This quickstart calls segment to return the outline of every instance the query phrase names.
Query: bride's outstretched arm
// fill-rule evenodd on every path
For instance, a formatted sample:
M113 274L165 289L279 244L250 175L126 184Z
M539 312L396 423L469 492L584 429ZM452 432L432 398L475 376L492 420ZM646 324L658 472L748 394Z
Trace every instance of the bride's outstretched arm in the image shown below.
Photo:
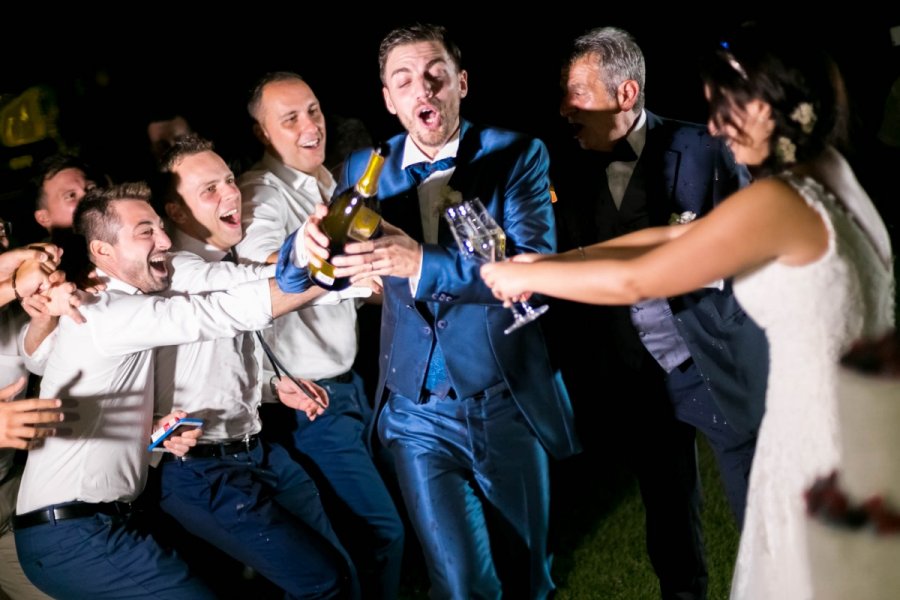
M596 258L573 259L579 250L525 264L511 261L484 265L482 275L497 297L506 300L531 292L594 304L631 304L647 298L673 296L697 289L710 282L748 272L773 260L793 265L808 264L823 254L828 244L827 230L818 212L812 208L787 183L774 179L763 179L738 192L704 218L693 223L680 235L636 255ZM635 250L614 250L615 246L606 250L630 252ZM597 246L591 252L601 252Z

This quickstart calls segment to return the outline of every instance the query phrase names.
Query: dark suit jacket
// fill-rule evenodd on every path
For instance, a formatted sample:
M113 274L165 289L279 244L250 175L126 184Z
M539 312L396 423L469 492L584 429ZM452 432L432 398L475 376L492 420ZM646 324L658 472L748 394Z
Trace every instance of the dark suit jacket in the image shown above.
M701 216L749 180L745 170L736 166L732 156L718 139L711 137L704 126L659 118L648 111L647 139L618 212L611 202L597 202L608 195L607 182L595 153L581 151L565 158L554 178L560 200L557 204L561 249L587 245L646 227L667 225L671 214L689 211ZM729 283L723 291L705 289L669 300L676 318L677 326L720 409L734 429L741 433L756 432L763 412L768 369L768 347L764 332L749 318L734 298ZM617 352L624 353L626 362L649 359L630 322L625 308L615 307L618 317L610 319L615 336L620 342ZM643 182L643 186L631 185L636 180Z
M513 319L509 311L496 301L479 276L479 264L460 255L446 223L441 220L438 245L425 244L422 270L415 297L411 295L408 278L386 278L381 331L380 374L376 397L380 407L386 397L385 388L409 398L419 398L435 335L443 351L452 385L461 397L470 396L499 383L505 383L528 424L550 454L559 459L578 451L569 398L559 373L551 368L540 327L526 326L507 336L503 332ZM547 151L542 142L500 129L479 127L463 121L456 168L448 186L461 192L463 199L479 198L507 234L507 254L556 251L555 221L550 201ZM417 189L411 176L401 168L406 133L388 141L388 153L378 188L379 205L385 220L402 229L419 242L423 241ZM346 162L338 189L342 189L362 175L369 150L353 153Z

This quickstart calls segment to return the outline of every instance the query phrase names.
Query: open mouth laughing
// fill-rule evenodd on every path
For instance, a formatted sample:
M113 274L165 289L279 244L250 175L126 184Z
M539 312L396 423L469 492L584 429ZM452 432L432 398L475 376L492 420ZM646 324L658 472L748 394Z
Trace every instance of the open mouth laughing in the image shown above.
M322 138L318 136L307 141L302 141L297 145L301 148L306 149L313 149L318 148L321 144Z
M441 115L437 108L429 105L422 105L416 112L416 116L420 123L422 123L427 129L434 129L440 126L441 122Z
M151 272L157 277L162 279L167 278L168 274L166 259L166 253L161 253L150 257L149 264Z
M240 226L240 215L238 214L238 210L235 208L222 213L219 217L219 220L226 225L230 227Z

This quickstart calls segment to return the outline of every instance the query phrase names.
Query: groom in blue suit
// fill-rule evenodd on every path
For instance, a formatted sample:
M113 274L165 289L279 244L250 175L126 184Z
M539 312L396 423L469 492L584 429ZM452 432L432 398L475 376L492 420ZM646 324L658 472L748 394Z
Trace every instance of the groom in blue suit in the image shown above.
M479 264L461 255L441 214L447 202L478 198L506 232L507 254L556 251L555 222L550 200L547 150L541 142L504 130L476 126L459 118L459 103L467 92L467 75L460 65L460 52L441 26L417 25L393 30L382 42L379 55L386 107L400 119L407 132L390 140L384 170L379 182L378 199L385 222L385 235L375 241L349 245L345 255L333 258L339 276L382 276L384 281L377 433L393 457L403 498L426 558L434 598L546 598L553 590L547 539L549 508L548 459L568 456L578 451L567 392L558 373L551 367L540 328L533 324L504 336L513 315L495 300L479 276ZM349 156L339 188L355 183L365 167L368 151ZM323 251L317 217L310 219L305 240L312 254Z
M695 449L695 430L702 431L715 453L727 495L738 524L742 521L756 434L764 407L768 352L765 336L735 301L728 281L678 298L648 300L629 307L557 306L548 316L567 319L552 329L580 332L596 342L597 356L574 354L563 356L582 438L598 442L585 454L603 459L618 455L637 476L645 506L648 554L659 579L662 598L706 598L707 575L700 523L700 492ZM564 74L564 97L560 111L573 127L581 150L564 156L554 154L554 180L559 198L557 206L561 250L583 247L652 226L667 226L673 214L687 220L703 215L746 181L746 172L737 167L728 149L701 126L661 118L643 109L644 59L640 49L628 33L613 27L590 31L576 41Z

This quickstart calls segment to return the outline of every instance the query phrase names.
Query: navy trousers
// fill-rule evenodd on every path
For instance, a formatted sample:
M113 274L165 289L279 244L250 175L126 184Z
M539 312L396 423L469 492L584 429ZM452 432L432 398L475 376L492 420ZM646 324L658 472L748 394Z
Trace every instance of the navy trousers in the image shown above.
M355 584L351 566L329 524L314 483L298 464L292 460L284 449L264 441L251 451L224 457L198 458L185 461L171 460L161 464L161 490L160 507L191 533L207 541L243 563L252 567L284 591L291 598L334 598L352 596Z
M30 580L40 589L54 598L76 600L161 600L213 600L217 597L197 578L190 574L186 565L173 554L163 551L150 535L143 532L129 518L99 514L90 517L62 520L15 531L16 549L23 569Z
M550 574L550 559L547 547L549 511L548 456L519 411L507 389L491 394L456 400L430 396L423 404L392 393L378 421L378 435L393 457L401 491L413 526L423 547L431 583L431 597L443 599L498 598L546 598L554 588Z
M404 546L404 527L392 498L373 461L365 441L366 429L371 419L371 411L360 376L352 372L351 381L319 380L319 384L328 391L330 404L326 412L310 422L305 414L280 404L265 404L261 410L264 422L263 435L289 450L292 457L308 471L323 495L325 507L338 536L354 560L364 597L391 599L398 597Z
M716 458L728 502L740 528L743 522L750 472L756 444L756 436L752 434L738 434L727 422L710 394L696 365L691 363L687 368L674 370L668 374L666 382L677 420L692 426L705 436Z

